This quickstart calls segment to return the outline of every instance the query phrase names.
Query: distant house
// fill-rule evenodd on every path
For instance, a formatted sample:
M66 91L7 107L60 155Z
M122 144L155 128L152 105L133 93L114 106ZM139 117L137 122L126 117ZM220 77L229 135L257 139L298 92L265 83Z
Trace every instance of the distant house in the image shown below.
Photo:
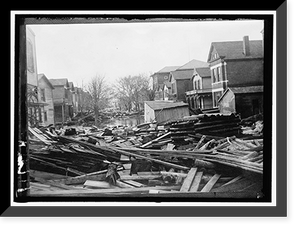
M58 123L65 123L72 115L70 109L71 101L69 101L70 96L69 95L69 83L67 79L65 78L61 78L63 79L49 79L49 80L54 88L53 92L54 110L54 118L57 124Z
M173 100L182 101L186 101L186 94L184 94L188 91L193 90L193 83L191 80L193 76L194 72L195 69L202 68L209 68L209 64L205 62L193 59L193 60L178 68L174 71L171 71L169 77L169 81L171 84L171 97Z
M69 108L70 116L73 117L74 115L74 111L75 113L74 109L75 99L75 90L73 82L69 82L69 94L68 98L70 105L69 103Z
M257 40L249 41L249 36L244 36L242 41L214 42L211 45L208 57L208 62L211 70L213 106L218 108L218 100L228 87L238 87L259 86L263 85L263 53L262 40Z
M155 92L155 100L164 100L164 90L165 82L168 82L170 72L175 70L180 66L167 66L150 76L152 81L152 88Z
M198 110L202 111L213 108L212 95L211 73L209 67L204 67L206 68L198 68L194 69L193 76L191 80L192 82L193 88L191 91L187 91L186 94L187 101L189 105L192 110Z
M144 116L145 122L151 122L155 121L159 123L174 119L179 119L189 115L189 109L188 104L183 102L163 101L145 101L144 104Z
M220 112L224 114L239 113L243 119L244 118L257 114L264 112L263 111L263 86L247 86L245 87L233 87L227 88L223 94L218 101L219 105Z
M171 95L171 83L169 81L165 81L164 83L163 90L163 100L169 100L169 96Z
M39 85L38 89L39 91L39 99L42 103L46 103L44 104L44 108L42 116L42 122L44 125L55 124L54 114L54 110L53 93L54 88L48 79L44 74L38 74L38 81Z

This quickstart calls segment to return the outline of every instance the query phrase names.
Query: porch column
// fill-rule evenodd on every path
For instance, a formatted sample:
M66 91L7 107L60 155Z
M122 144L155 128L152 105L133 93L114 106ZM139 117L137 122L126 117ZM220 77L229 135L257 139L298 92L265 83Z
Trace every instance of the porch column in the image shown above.
M64 124L64 113L65 115L64 111L65 113L64 108L64 104L62 104L62 124Z

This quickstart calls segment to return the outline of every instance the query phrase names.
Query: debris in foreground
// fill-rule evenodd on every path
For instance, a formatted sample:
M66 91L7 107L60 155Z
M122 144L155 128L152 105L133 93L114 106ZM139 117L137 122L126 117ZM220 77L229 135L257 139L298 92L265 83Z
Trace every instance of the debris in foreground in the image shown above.
M78 127L69 130L71 134L64 135L45 129L29 128L29 135L31 196L94 196L121 195L164 196L164 194L175 196L220 197L255 197L262 191L263 163L263 139L254 135L241 135L240 118L234 114L229 116L217 114L186 117L179 121L166 122L163 126L146 124L133 128L116 127L107 131L93 127L89 129Z

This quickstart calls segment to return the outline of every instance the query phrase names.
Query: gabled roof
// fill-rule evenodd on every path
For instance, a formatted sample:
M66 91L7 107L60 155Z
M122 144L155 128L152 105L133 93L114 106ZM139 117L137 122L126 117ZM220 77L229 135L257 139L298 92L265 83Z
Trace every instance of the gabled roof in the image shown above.
M190 69L186 70L177 70L170 73L174 78L176 80L180 80L191 79L193 76L194 71L193 69Z
M174 108L179 107L188 106L188 104L183 102L164 101L145 101L145 102L148 106L154 110L158 110Z
M191 69L200 68L204 68L209 67L209 64L206 62L201 61L194 59L192 60L180 67L175 70L184 70Z
M226 95L229 90L233 92L234 94L238 94L253 93L262 93L263 91L263 86L246 86L244 87L233 87L227 88L223 94L221 96L218 101L221 101L224 96Z
M69 84L67 78L63 78L59 79L49 79L49 80L53 86L64 86L69 87Z
M196 68L195 70L198 74L198 75L202 77L206 77L209 76L210 78L211 74L210 68Z
M44 81L45 79L45 82L49 85L51 89L54 89L53 85L51 83L47 77L42 73L43 74L38 74L38 79L39 81L43 79Z
M250 55L245 56L243 52L243 41L237 41L217 42L212 42L208 58L208 61L210 61L212 52L214 48L218 54L221 58L230 59L235 59L256 58L262 58L263 56L262 40L251 40L253 41L249 41L250 51Z
M74 86L73 82L69 82L69 86L72 91L74 91Z
M167 66L157 72L158 73L168 73L172 71L174 71L180 66Z

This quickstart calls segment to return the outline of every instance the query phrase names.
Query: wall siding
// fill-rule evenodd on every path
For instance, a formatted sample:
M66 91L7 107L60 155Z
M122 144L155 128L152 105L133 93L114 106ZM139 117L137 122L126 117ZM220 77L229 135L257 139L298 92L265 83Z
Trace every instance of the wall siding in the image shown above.
M177 80L176 82L177 88L176 86L177 90L177 100L186 102L185 92L192 90L193 90L193 83L191 79L187 79L185 80Z
M228 80L228 87L238 86L255 85L262 85L263 83L263 60L261 59L254 59L250 60L239 60L233 61L227 60L227 66L226 68Z
M179 119L184 117L185 116L189 116L189 108L186 106L182 107L180 107L168 109L165 109L161 111L159 110L155 111L156 121L158 122L162 122L174 119Z
M236 107L235 96L232 91L229 90L223 97L219 103L219 105L220 113L224 114L228 114L235 113L236 111Z

